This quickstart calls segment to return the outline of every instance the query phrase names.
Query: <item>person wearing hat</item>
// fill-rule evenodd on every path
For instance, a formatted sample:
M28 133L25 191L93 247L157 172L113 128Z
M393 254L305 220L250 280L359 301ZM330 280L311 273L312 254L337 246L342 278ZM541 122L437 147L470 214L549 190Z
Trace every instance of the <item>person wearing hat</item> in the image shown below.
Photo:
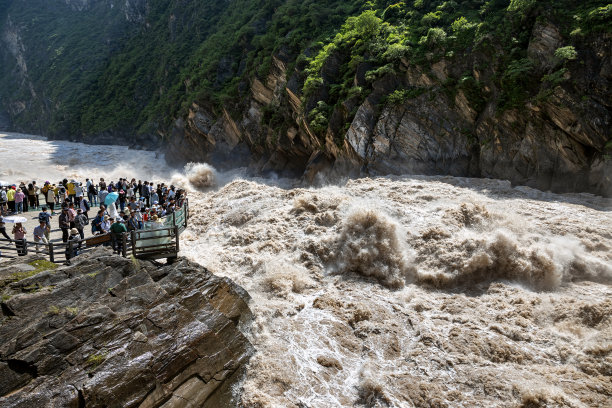
M84 230L85 226L89 224L89 219L86 217L81 208L80 207L77 211L77 215L74 220L75 227L80 235L80 239L82 240L85 238L84 235Z
M102 222L100 223L101 233L103 233L104 234L109 232L110 230L111 224L113 220L114 222L114 218L112 218L107 215L105 215Z
M122 252L121 251L123 240L123 233L127 232L127 229L124 223L121 222L119 218L110 226L112 249L118 253Z
M67 263L70 263L70 259L78 255L81 245L79 238L79 231L75 228L70 228L70 234L68 240L65 253Z

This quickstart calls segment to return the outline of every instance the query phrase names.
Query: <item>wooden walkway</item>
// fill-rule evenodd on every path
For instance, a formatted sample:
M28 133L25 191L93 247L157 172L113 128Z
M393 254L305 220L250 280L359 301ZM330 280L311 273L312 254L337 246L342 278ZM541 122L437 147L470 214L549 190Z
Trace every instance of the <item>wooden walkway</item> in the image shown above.
M124 257L133 256L139 259L147 259L151 260L165 258L170 261L178 257L180 234L186 229L189 217L189 211L188 200L184 201L183 207L163 219L163 223L155 222L148 222L144 224L144 228L114 236L112 233L97 235L81 240L75 240L64 243L40 243L24 240L0 239L0 258L7 258L12 259L21 256L35 253L43 256L53 263L65 263L75 256L91 251L100 246L110 246Z

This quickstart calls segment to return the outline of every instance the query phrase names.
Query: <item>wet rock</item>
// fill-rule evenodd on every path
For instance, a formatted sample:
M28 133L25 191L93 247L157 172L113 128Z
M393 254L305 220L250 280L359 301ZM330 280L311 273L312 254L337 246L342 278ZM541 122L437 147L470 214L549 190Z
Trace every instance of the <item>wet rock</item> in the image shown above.
M217 278L206 269L181 258L172 265L159 266L149 262L122 258L101 249L77 258L74 265L41 272L28 278L28 282L39 282L40 291L24 293L23 287L7 278L0 281L3 296L0 328L0 407L115 406L132 407L185 406L186 401L196 407L229 403L216 390L229 388L223 383L229 378L236 379L238 370L247 362L253 348L237 327L250 319L247 293L228 279Z

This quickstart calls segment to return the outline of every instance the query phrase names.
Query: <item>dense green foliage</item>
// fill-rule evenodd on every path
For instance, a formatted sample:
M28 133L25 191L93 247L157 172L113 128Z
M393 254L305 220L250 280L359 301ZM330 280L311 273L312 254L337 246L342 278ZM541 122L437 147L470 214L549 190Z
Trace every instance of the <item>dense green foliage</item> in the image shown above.
M132 21L125 20L125 11L110 1L91 2L91 9L79 10L60 0L31 0L24 2L0 0L0 24L19 33L26 57L28 79L22 82L16 65L0 65L0 101L25 101L31 105L16 115L17 123L26 128L29 123L46 123L50 133L62 135L94 134L106 131L138 131L144 133L164 130L194 102L214 107L225 106L235 110L248 91L253 76L265 77L271 67L273 55L282 55L303 84L303 95L308 121L316 133L323 134L331 114L345 100L363 100L371 91L375 82L413 66L428 70L431 65L443 59L458 66L470 58L472 66L443 84L444 91L452 95L461 89L475 109L483 109L486 96L472 72L480 64L490 64L495 74L493 81L499 92L499 109L520 107L531 98L544 98L547 94L535 92L543 82L551 86L562 83L568 64L580 64L580 43L593 34L610 30L612 4L594 0L578 2L567 0L421 0L393 1L240 0L220 1L148 0L146 9ZM527 47L533 25L538 20L555 22L568 42L556 51L557 63L552 72L536 72L534 62L528 58ZM400 87L388 95L385 103L396 104L427 92L426 88L404 89ZM277 125L283 121L273 106L263 113L265 124ZM7 62L9 53L5 49L3 59Z
M610 30L612 4L596 1L575 2L568 0L471 0L459 2L451 0L421 0L401 2L379 0L367 2L371 9L348 19L335 36L310 59L303 91L306 99L313 95L326 95L321 101L314 101L309 106L314 106L309 115L313 129L320 130L325 118L321 113L322 105L328 113L349 97L359 66L369 66L365 79L370 83L386 75L394 74L410 65L419 67L423 72L429 72L431 66L442 59L455 66L466 66L466 71L448 79L443 85L443 90L453 96L460 89L464 91L473 108L478 111L484 108L485 97L478 82L472 76L472 70L479 68L478 64L484 60L495 74L493 81L499 92L498 109L521 108L528 99L542 100L546 93L537 94L541 82L558 85L567 69L563 67L563 63L579 60L580 56L573 44L579 44L583 36ZM572 41L555 52L558 61L555 73L536 72L535 62L528 58L527 47L535 21L551 22L562 29L564 36ZM386 99L387 103L396 104L423 94L425 88L399 89L390 93ZM341 66L338 73L332 77L323 78L322 69L330 59ZM360 87L360 92L364 98L369 88ZM322 87L329 92L321 92Z

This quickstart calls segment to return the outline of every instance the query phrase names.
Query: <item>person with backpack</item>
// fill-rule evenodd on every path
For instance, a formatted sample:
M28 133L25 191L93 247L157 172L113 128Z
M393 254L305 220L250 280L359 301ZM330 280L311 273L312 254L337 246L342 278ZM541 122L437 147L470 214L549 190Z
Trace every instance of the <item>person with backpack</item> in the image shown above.
M83 212L87 219L89 219L88 212L90 209L91 208L88 199L87 199L83 197L83 198L80 203L80 208Z
M8 200L7 193L5 188L1 188L0 191L0 215L6 215L8 211L8 207L7 206Z
M52 217L47 211L47 207L42 207L42 212L40 212L38 216L39 222L44 222L47 226L47 228L45 234L47 241L49 241L49 235L51 227L51 223L50 220Z

